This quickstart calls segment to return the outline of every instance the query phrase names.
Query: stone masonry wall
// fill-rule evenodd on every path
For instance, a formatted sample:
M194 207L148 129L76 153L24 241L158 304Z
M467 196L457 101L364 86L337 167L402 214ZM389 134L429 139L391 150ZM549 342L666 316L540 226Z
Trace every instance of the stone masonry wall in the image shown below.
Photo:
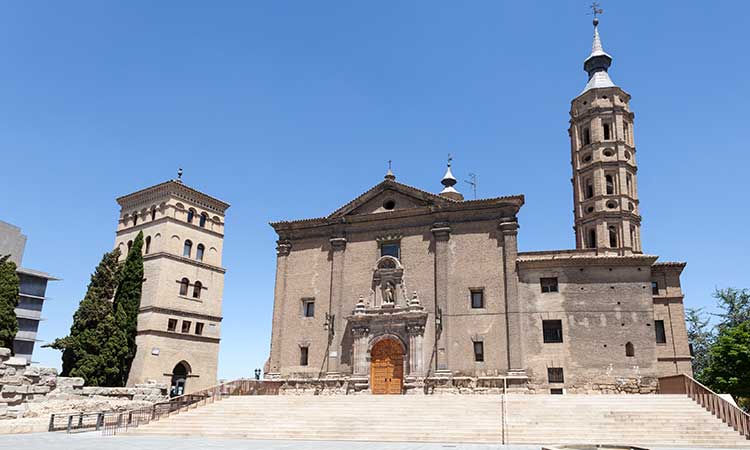
M147 384L126 388L119 388L84 386L83 378L58 377L57 370L52 368L36 367L29 366L25 358L11 357L9 348L0 348L0 419L11 419L27 417L37 417L54 412L71 412L76 411L87 412L121 410L146 406L168 399L166 386L157 384Z

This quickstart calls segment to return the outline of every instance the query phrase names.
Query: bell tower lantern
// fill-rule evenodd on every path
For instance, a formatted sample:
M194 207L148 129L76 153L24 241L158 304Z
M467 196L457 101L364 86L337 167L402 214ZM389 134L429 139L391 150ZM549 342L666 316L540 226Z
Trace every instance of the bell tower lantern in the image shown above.
M623 255L642 252L640 233L641 220L636 181L637 166L633 132L634 115L629 108L630 95L613 83L608 73L613 58L603 50L598 30L599 19L594 17L594 36L591 54L584 62L584 69L588 74L588 81L583 91L571 102L569 135L571 141L572 185L573 183L576 249L596 249L598 253Z

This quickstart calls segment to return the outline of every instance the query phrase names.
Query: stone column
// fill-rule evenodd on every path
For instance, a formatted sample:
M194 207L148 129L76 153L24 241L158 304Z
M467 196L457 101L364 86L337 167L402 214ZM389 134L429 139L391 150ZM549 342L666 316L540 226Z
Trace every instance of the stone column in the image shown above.
M340 370L339 365L342 339L345 329L345 324L343 310L344 304L342 293L343 291L344 257L346 245L346 239L342 237L332 237L330 241L332 252L331 275L330 310L329 314L335 314L333 339L330 346L329 351L327 369L328 374L337 374Z
M436 343L437 353L435 356L435 368L438 372L442 371L445 372L449 370L448 364L449 360L448 354L449 350L447 335L447 324L445 318L448 313L448 266L450 230L448 223L435 223L431 230L433 234L435 243L435 298L436 332Z
M409 338L409 375L411 376L420 377L424 375L423 354L423 339L425 326L420 324L407 324L407 330Z
M286 297L287 260L293 244L287 240L279 239L277 242L277 255L276 276L274 294L273 319L272 324L272 337L270 355L270 364L269 371L267 375L270 378L280 375L283 335Z
M508 370L514 372L521 372L525 370L522 343L522 327L521 308L518 290L517 255L517 236L518 224L516 218L501 221L499 227L503 241L503 252L505 299L506 330L507 338Z
M369 328L362 326L352 328L353 342L352 369L354 376L367 376L368 370L366 357L367 353L367 344L369 333Z

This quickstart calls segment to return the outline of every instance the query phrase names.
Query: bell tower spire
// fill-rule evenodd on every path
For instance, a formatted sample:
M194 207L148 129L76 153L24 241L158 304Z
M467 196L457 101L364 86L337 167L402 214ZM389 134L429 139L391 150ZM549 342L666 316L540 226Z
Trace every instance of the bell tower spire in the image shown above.
M613 58L604 51L598 29L600 9L598 4L594 2L594 35L591 53L584 62L584 69L588 74L588 81L582 93L571 102L569 137L571 141L571 155L573 172L574 216L577 249L596 249L597 253L622 255L642 252L640 233L641 220L636 181L636 152L633 135L633 125L634 115L629 108L630 95L612 82L608 73Z

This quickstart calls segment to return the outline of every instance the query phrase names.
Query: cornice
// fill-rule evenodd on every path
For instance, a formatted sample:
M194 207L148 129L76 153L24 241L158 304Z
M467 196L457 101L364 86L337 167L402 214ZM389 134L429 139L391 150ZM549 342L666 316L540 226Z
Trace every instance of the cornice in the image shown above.
M658 256L648 255L628 255L624 256L614 255L592 255L590 251L576 252L578 251L554 251L550 252L531 252L519 253L517 261L519 267L524 268L578 267L583 266L602 266L606 267L615 266L650 266L657 260Z
M202 342L209 342L218 344L221 339L212 337L187 333L173 332L164 331L160 330L147 329L145 330L139 330L136 335L152 335L174 339L183 340L195 341Z
M165 258L180 262L189 264L198 267L222 274L226 274L226 269L222 267L212 265L181 256L180 256L165 252L148 253L143 257L144 261L161 258Z
M151 312L167 314L174 315L182 317L187 317L206 320L210 321L221 322L224 318L221 316L216 316L198 313L175 309L153 306L147 306L139 308L139 313Z
M171 180L119 197L116 200L122 208L127 209L147 204L160 203L158 200L164 200L168 197L175 197L193 203L213 212L223 215L230 205L223 201L188 186L180 182L174 180Z
M585 167L576 167L576 174L581 176L588 175L588 172L592 171L597 168L605 169L615 167L619 168L622 167L629 169L636 175L638 171L638 165L632 164L628 161L621 160L603 161L599 160L588 163L587 162Z

